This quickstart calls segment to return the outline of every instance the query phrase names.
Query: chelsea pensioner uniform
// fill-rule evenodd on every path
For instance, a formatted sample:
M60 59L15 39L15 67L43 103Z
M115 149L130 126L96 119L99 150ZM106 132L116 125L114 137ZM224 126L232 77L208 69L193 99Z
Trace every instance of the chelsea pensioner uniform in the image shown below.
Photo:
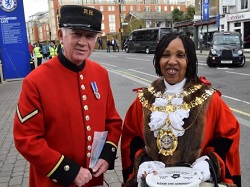
M61 54L36 69L27 76L23 81L22 89L18 103L14 123L14 137L16 148L30 163L30 187L43 187L76 186L72 184L81 167L88 168L89 166L94 131L108 131L107 139L100 157L109 162L109 169L113 169L121 130L122 121L116 110L111 89L107 71L102 67L96 63L88 59L79 67L71 63ZM103 175L95 179L95 177L88 183L84 187L94 186L103 184Z
M171 166L183 164L192 164L195 160L203 155L208 155L213 164L218 176L220 182L232 184L234 183L241 187L239 146L240 128L238 122L232 114L229 108L220 97L220 93L212 88L209 82L204 79L200 79L207 84L201 82L194 85L189 83L185 83L184 88L184 92L180 94L162 96L166 89L163 79L161 78L152 83L151 87L138 91L138 96L129 108L124 121L123 130L121 141L121 149L123 173L124 181L129 181L128 186L134 186L132 181L136 181L137 171L140 163L144 161L154 160L161 161L167 166ZM170 102L179 97L183 97L183 103L175 104L183 109L182 114L173 105L159 106L152 106L156 99L166 99ZM162 112L161 115L165 113L169 116L179 112L180 115L175 118L166 117L165 124L158 127L153 126L161 119L159 117L154 123L150 123L154 115L150 115L154 112ZM189 110L189 117L183 120L184 123L182 132L180 127L173 127L171 122L179 119Z

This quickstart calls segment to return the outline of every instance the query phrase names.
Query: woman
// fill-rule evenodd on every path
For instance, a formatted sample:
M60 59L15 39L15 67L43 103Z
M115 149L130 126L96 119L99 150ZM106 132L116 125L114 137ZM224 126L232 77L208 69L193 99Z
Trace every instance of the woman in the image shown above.
M240 134L240 127L238 122L228 107L220 97L220 92L210 86L212 85L203 77L199 78L197 74L197 66L198 62L193 41L187 36L177 33L169 33L159 41L154 58L154 65L156 73L160 78L154 81L150 87L138 90L138 96L128 110L124 122L121 143L121 150L124 182L124 186L143 186L145 183L145 175L163 167L167 167L179 165L187 165L199 170L202 174L201 181L216 181L228 184L228 186L241 186L239 146ZM216 172L209 172L212 167Z

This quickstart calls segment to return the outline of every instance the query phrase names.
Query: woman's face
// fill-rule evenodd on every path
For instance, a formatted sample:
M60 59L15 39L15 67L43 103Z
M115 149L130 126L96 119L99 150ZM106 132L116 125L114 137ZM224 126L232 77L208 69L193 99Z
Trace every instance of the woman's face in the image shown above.
M183 44L181 39L180 38L176 38L170 42L168 46L163 53L161 58L160 59L160 66L161 72L163 76L168 83L172 85L176 84L182 81L185 77L187 67L188 61L187 63L187 58Z
M64 29L66 30L59 32L59 37L61 33L61 40L63 44L64 48L64 54L66 58L72 62L77 65L80 65L83 61L84 60L89 57L94 49L97 38L97 33L89 31L82 30Z

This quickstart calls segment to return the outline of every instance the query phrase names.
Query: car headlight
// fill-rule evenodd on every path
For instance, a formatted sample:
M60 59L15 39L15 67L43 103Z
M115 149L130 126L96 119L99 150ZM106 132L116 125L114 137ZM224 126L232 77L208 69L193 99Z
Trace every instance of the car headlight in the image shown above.
M211 48L211 52L214 56L216 54L216 50L212 49Z
M238 50L238 54L241 55L243 54L243 51L242 50Z

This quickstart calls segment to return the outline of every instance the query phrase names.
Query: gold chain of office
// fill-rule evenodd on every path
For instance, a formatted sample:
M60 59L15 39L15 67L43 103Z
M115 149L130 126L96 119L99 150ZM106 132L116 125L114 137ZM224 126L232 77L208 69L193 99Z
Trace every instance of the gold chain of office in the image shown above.
M199 97L195 97L195 99L189 102L190 103L184 102L179 106L175 106L171 104L171 102L165 106L155 106L151 104L149 104L149 102L144 96L143 90L138 91L138 97L143 107L148 109L153 112L157 111L162 112L164 112L168 114L171 112L175 112L177 109L181 109L186 110L193 108L199 105L204 103L214 92L215 91L212 87L211 89L207 90ZM162 94L160 91L158 92L155 91L154 87L148 87L147 90L157 98L161 98L166 99L170 101L175 98L182 98L191 94L198 90L203 86L201 85L193 85L195 86L191 87L187 90L185 90L178 94Z

